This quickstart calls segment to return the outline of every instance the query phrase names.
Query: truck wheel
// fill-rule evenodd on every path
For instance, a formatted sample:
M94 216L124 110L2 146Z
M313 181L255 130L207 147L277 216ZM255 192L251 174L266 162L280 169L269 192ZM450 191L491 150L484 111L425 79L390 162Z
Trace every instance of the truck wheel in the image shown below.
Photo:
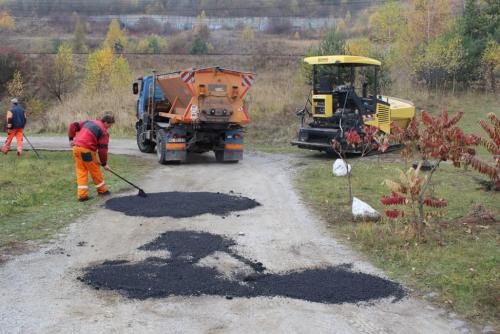
M224 162L224 151L222 150L215 150L214 153L215 153L215 157L217 162Z
M141 132L141 127L139 127L136 132L136 134L137 144L140 151L144 153L150 153L154 152L155 144L151 141L145 138L144 132Z
M167 140L165 131L161 128L158 132L156 137L157 143L156 149L157 153L158 161L162 164L167 164L166 157L166 145Z

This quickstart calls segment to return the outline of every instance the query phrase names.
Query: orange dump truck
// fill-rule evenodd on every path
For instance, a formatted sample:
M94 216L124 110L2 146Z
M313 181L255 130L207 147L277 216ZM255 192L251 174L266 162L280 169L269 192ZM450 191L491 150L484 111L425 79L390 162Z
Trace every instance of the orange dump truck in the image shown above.
M243 72L214 67L199 69L192 69L163 74L159 74L155 72L151 75L140 78L133 83L133 93L139 95L136 114L137 118L136 126L138 147L143 152L152 153L156 149L159 162L164 163L186 160L187 153L201 153L214 150L216 160L220 162L237 162L243 158L243 125L248 124L250 120L243 99L252 85L254 75L249 72Z

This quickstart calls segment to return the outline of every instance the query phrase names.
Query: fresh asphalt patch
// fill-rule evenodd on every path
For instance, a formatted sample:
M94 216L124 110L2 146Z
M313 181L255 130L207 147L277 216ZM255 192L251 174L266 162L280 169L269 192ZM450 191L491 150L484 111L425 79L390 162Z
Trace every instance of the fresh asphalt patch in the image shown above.
M148 197L128 196L112 198L106 202L105 207L112 210L122 212L128 216L159 217L167 216L175 218L182 218L191 217L207 213L224 216L232 212L237 211L248 210L260 205L257 201L246 197L221 193L203 192L162 192L160 193L148 193Z
M193 231L173 231L164 233L154 240L140 247L144 251L155 251L164 250L169 252L170 258L151 257L139 262L117 261L106 261L99 265L86 268L79 280L97 289L103 289L116 291L130 298L138 299L157 298L172 296L185 296L216 295L228 298L239 297L279 296L315 302L332 304L364 302L390 297L396 301L402 299L405 295L404 289L399 284L380 277L364 273L352 271L349 264L323 268L318 268L294 272L279 273L269 273L261 263L237 254L234 249L235 243L232 239L219 235ZM228 278L215 267L200 266L199 261L216 252L222 252L252 268L253 273Z

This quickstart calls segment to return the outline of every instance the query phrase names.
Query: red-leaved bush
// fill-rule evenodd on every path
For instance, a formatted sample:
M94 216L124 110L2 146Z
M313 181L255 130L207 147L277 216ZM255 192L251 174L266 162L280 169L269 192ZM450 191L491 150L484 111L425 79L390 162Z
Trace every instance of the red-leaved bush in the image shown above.
M441 112L438 116L434 116L423 110L420 119L413 118L407 127L403 129L393 123L390 140L405 145L401 153L403 157L407 158L417 155L420 161L432 161L432 167L429 173L422 177L419 177L421 162L416 169L411 169L405 173L401 173L400 182L386 180L386 184L392 192L391 196L382 197L382 203L387 206L392 205L405 206L401 209L387 210L385 215L390 218L409 217L415 228L419 240L423 233L425 225L433 218L442 216L441 209L447 206L447 200L425 195L432 178L442 161L451 161L454 166L458 167L467 162L465 155L474 156L475 152L472 146L476 144L477 140L474 136L465 134L458 124L464 113L460 112L450 117L446 111ZM439 210L430 211L425 207ZM405 211L410 214L404 215Z

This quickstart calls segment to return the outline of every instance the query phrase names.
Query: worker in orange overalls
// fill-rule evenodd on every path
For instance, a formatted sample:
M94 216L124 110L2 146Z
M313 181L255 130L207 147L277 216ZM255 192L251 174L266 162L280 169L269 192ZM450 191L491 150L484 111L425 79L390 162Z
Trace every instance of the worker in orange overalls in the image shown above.
M71 123L68 132L68 137L73 149L73 156L75 160L76 173L78 189L77 194L78 200L82 202L89 200L88 191L88 173L90 173L97 191L98 195L106 195L110 194L105 185L100 167L97 161L96 153L98 152L100 163L105 170L110 170L107 161L109 137L107 130L114 124L115 120L113 116L109 115L105 115L99 120L91 120Z
M13 98L11 101L12 105L6 116L7 120L7 128L8 134L7 139L4 145L1 150L5 154L7 154L10 148L13 139L15 136L17 143L17 155L21 157L23 150L23 134L24 128L26 124L26 115L25 111L19 104L17 98Z

